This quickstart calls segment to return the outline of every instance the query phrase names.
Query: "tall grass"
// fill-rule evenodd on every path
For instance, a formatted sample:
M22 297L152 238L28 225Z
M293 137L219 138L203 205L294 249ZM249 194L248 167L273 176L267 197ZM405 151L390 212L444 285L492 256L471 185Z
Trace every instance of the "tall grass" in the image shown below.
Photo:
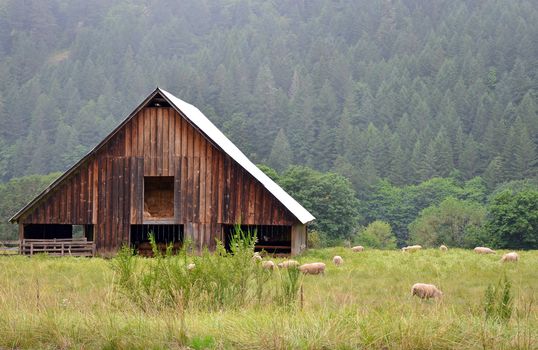
M171 254L171 245L164 255L159 250L152 234L148 236L155 256L144 264L137 264L139 258L133 255L133 251L128 248L123 248L112 262L112 267L118 276L116 284L121 293L144 310L151 308L176 307L180 305L209 311L240 307L255 300L260 304L263 298L264 286L270 278L270 272L262 269L260 264L254 263L252 258L256 241L255 232L243 232L238 224L230 240L230 252L226 251L222 242L217 242L216 252L212 253L205 250L198 255L189 255L190 243L185 244L176 256ZM189 263L194 263L196 267L188 270Z
M500 264L498 256L485 256L454 248L443 255L436 250L424 250L411 255L395 251L369 251L353 253L343 248L310 250L296 259L302 262L322 261L328 264L325 276L298 276L298 287L287 302L278 301L284 291L282 280L289 277L291 270L265 271L250 256L241 261L248 266L243 271L252 271L244 289L237 287L226 290L228 281L240 281L238 276L218 277L222 273L228 273L234 256L225 252L195 255L183 252L176 256L147 259L125 253L111 261L103 259L0 257L0 348L27 348L144 349L148 348L279 349L536 349L538 342L538 308L535 302L538 290L538 251L520 252L520 262L513 264ZM434 283L444 291L442 301L424 301L411 297L410 288L414 282ZM489 285L496 289L493 305L505 304L506 295L510 295L511 315L501 321L492 316L486 318L486 291ZM333 255L343 256L344 266L336 267L329 262ZM136 286L140 297L134 299L122 284ZM219 292L209 289L219 278L225 279ZM288 306L299 301L302 287L304 300L302 309ZM190 273L185 267L191 261L198 265ZM180 295L185 282L194 283L184 290L187 295ZM120 264L125 267L111 269L110 264ZM175 281L184 272L187 280ZM210 300L220 294L220 301ZM238 293L244 292L242 301Z

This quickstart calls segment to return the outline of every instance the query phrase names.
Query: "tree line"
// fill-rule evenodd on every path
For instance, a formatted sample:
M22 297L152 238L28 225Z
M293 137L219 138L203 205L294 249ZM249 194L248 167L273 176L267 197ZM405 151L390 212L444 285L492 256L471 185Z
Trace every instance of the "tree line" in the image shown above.
M108 134L157 84L198 107L250 158L294 179L303 175L328 186L336 173L350 184L354 198L345 209L353 219L344 223L318 222L325 239L339 239L379 219L389 223L399 245L425 232L412 223L420 216L424 225L430 222L422 211L435 204L429 213L439 213L458 206L444 199L478 203L486 208L486 219L490 218L493 202L489 196L506 183L533 181L537 178L538 112L538 2L526 0L504 1L440 0L350 0L336 1L188 0L178 3L167 0L64 1L6 0L0 4L0 178L5 188L22 177L65 170ZM307 201L307 196L297 189L298 198ZM481 216L473 215L460 220L472 221ZM328 205L324 210L335 212L340 209ZM479 187L482 194L469 194Z
M532 1L469 1L370 0L328 2L324 1L188 0L177 4L164 0L142 1L71 1L7 0L0 5L0 125L0 179L65 170L105 136L158 84L197 106L255 162L266 163L280 171L292 164L304 165L320 171L334 171L350 178L357 192L383 178L398 186L417 184L431 178L452 176L467 180L480 175L490 190L501 182L535 177L538 139L537 67L538 5Z

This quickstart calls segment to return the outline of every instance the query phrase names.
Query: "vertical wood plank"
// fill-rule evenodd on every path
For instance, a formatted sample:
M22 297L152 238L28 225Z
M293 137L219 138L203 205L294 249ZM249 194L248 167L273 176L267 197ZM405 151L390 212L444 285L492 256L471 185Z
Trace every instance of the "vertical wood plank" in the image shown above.
M229 219L230 223L234 224L238 222L237 219L236 207L237 195L238 195L236 182L238 176L237 171L237 167L231 157L229 161L230 165L230 169L229 192Z
M131 156L129 157L137 156L138 154L138 142L137 138L138 128L138 114L131 119L131 131L130 135L131 139L131 154L125 156Z
M124 177L125 162L125 158L123 157L117 160L118 164L117 179L116 181L117 185L118 200L116 213L117 229L114 245L114 249L118 248L123 238L123 224L126 220L124 219L126 214L124 204L125 198L123 197L127 194L124 191L126 180Z
M130 174L132 157L124 158L123 175L124 181L123 185L124 189L124 202L122 220L122 229L123 235L119 244L118 249L123 244L130 245L130 234L129 230L130 226L130 213L131 185L131 179Z
M187 157L187 202L186 219L189 223L193 221L193 199L192 201L194 190L194 165L193 167L194 159L191 157Z
M176 157L174 164L175 169L174 182L174 213L175 223L178 224L182 223L182 212L181 207L182 199L182 190L181 177L183 157Z
M107 173L105 173L106 181L106 196L105 231L104 233L105 237L104 241L105 251L109 252L111 248L112 229L113 223L113 215L112 194L113 186L112 188L114 170L113 163L111 158L106 158L107 168Z
M98 160L99 165L98 184L99 203L98 208L98 212L97 225L99 229L97 234L94 238L97 248L100 249L104 247L104 243L105 221L106 217L105 213L106 209L106 161L103 157L99 157Z
M138 152L137 156L144 156L146 151L145 140L145 133L144 122L146 111L146 109L142 109L136 116L138 128L137 137L138 148Z
M137 159L137 170L138 168L137 175L137 216L138 214L137 223L142 225L143 221L144 201L144 195L143 197L144 189L144 168L145 158L141 157Z
M93 178L92 193L93 191L92 216L92 224L96 225L98 222L97 217L98 219L98 212L99 202L98 200L100 193L98 190L99 182L99 164L96 158L93 161L93 169L92 174ZM95 237L95 232L94 235Z
M200 159L199 178L199 222L206 223L206 200L208 196L206 187L206 183L208 175L206 166L207 162L207 156L205 148L205 142L202 146Z
M224 169L222 188L223 203L222 208L222 223L230 223L229 217L230 205L230 195L229 191L230 185L230 173L229 158L225 155L223 158L223 171Z
M181 119L181 155L187 157L188 155L188 124L182 117Z
M66 206L67 212L65 224L73 222L73 212L72 208L73 200L73 188L71 179L70 179L66 181L67 191L67 201Z
M193 193L192 197L193 207L193 221L199 224L200 220L200 157L193 157Z
M136 188L137 166L136 157L130 157L130 188L129 192L130 196L130 215L129 222L130 224L137 223L137 218L138 204L136 198Z
M156 172L157 176L162 176L163 170L163 117L162 108L155 108L156 112L156 151L155 158L157 161L156 168Z
M222 208L223 200L221 191L222 189L222 169L221 156L222 156L221 152L215 152L213 156L216 169L216 173L214 175L214 208L215 214L214 216L217 223L222 223Z
M175 166L175 161L177 157L177 154L175 146L176 145L175 136L175 127L176 119L172 109L168 107L167 111L168 121L168 135L169 151L168 155L169 159L169 176L174 176L176 171Z
M127 157L131 156L131 151L132 147L131 143L132 137L131 139L132 120L129 121L129 122L125 124L124 128L125 132L124 142L125 154L123 154Z
M188 212L188 208L187 204L190 200L188 196L188 169L189 159L185 156L181 156L181 196L180 201L181 213L181 217L182 223L186 223L189 219Z
M169 142L173 143L173 156L176 157L180 157L181 155L181 119L175 110L171 109L170 110L170 121L172 122L173 120L173 127L171 127L172 133L171 141Z
M144 174L151 174L150 164L149 160L151 157L151 111L149 108L145 108L144 119Z
M169 161L170 157L169 144L169 123L167 109L161 108L162 128L162 150L161 154L162 160L162 174L165 176L170 176L169 171Z

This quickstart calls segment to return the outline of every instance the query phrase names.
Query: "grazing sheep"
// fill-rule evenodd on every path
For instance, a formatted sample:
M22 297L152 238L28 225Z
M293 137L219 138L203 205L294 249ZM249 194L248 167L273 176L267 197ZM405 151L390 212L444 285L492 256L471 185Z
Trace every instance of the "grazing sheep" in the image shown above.
M320 262L315 262L317 263L310 263L304 264L299 267L299 270L304 274L316 274L314 275L320 274L324 274L325 269L326 265L325 264Z
M273 270L275 269L275 265L273 261L263 261L262 263L262 267L265 269L269 270Z
M474 252L478 254L495 254L495 250L494 252L492 249L485 247L476 247L475 249L474 247Z
M441 245L439 248L441 251L446 252L448 249L449 248L445 245Z
M343 264L343 262L344 262L342 257L340 256L334 256L333 259L333 263L337 266L339 266Z
M194 269L196 266L194 263L191 263L187 265L187 270L189 270L189 271Z
M413 245L411 246L407 246L402 248L402 251L405 252L413 252L422 249L422 246L418 245Z
M444 294L434 285L430 284L419 283L417 283L412 286L411 293L412 291L412 296L417 296L423 299L436 298L440 297Z
M509 252L511 253L504 254L501 259L502 262L517 262L519 259L519 255L515 252Z
M350 249L354 252L360 252L364 251L364 247L359 245L360 246L355 246Z
M286 260L276 265L280 268L287 268L292 267L296 267L300 264L297 261L293 260Z
M259 252L255 252L252 257L253 260L256 261L262 261L262 257L260 256Z

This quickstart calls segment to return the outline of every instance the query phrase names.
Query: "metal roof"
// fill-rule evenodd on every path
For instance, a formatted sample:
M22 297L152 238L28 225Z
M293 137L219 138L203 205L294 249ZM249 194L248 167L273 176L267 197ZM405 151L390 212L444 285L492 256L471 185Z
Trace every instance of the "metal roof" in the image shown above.
M220 148L255 178L289 210L302 224L307 224L316 218L311 214L277 184L257 167L196 107L180 99L168 92L157 87L139 106L102 141L75 164L57 179L53 182L42 192L24 207L15 214L9 221L13 222L19 219L22 215L55 187L71 174L87 159L94 154L105 144L132 118L154 97L159 94L167 100L174 109L200 131L215 145Z

